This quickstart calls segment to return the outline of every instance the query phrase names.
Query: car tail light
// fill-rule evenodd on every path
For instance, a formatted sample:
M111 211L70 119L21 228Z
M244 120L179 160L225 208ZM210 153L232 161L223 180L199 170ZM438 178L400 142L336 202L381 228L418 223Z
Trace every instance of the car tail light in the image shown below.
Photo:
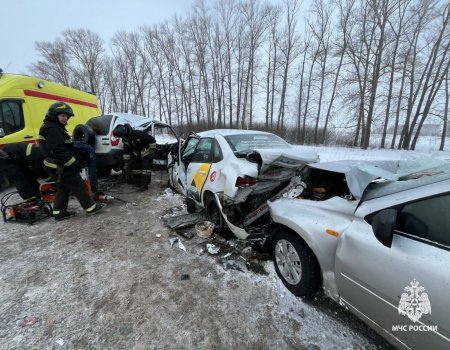
M256 184L256 183L252 178L248 178L242 177L239 176L236 180L235 187L250 186L252 186Z
M117 146L119 144L120 140L121 139L114 136L115 135L111 135L110 140L112 146Z

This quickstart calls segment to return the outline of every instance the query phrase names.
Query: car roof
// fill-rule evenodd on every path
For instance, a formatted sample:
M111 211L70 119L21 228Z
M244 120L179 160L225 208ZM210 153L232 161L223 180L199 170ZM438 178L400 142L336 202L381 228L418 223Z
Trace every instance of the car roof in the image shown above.
M253 130L231 129L215 129L211 130L204 131L197 133L199 136L204 137L213 137L217 135L226 136L235 135L250 134L254 134L256 133L261 134L274 135L273 133L265 132L266 131Z
M150 123L154 123L166 126L170 126L170 125L161 121L154 119L150 119L150 117L149 117L138 115L127 113L123 113L113 112L105 115L111 115L116 116L127 122L131 123L135 126L139 126L139 125L147 122Z

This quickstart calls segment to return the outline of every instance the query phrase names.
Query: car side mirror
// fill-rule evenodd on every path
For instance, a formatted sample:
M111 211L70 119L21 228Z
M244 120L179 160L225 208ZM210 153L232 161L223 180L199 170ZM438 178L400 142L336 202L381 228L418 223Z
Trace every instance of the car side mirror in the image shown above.
M4 137L5 136L5 132L3 128L0 128L0 138Z
M392 244L393 237L393 233L395 228L397 215L397 209L384 209L374 215L371 219L371 223L374 234L377 239L385 246L390 248Z

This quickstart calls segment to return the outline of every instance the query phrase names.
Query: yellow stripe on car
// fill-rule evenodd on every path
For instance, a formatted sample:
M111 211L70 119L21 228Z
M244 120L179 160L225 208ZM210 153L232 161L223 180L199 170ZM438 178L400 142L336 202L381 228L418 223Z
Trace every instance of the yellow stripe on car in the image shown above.
M193 178L195 186L198 192L200 193L207 178L211 165L210 163L205 163L200 165L196 173Z

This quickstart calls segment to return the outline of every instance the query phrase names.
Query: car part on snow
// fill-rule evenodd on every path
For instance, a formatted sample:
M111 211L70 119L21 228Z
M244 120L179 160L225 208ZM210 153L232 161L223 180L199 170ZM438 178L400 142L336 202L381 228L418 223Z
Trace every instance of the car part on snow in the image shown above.
M184 251L185 252L186 252L186 248L185 247L179 238L175 237L174 238L170 238L169 241L170 246L173 247L174 244L177 243L178 243L178 248Z
M209 238L212 234L214 230L215 226L216 225L212 222L208 221L204 221L203 223L197 223L195 226L195 230L198 236L202 238Z
M213 255L217 255L220 251L220 247L217 246L211 243L207 243L209 244L206 244L206 247L209 254Z
M197 223L201 222L205 220L205 216L204 212L197 212L199 213L186 214L170 217L165 219L164 224L165 222L165 225L172 229L179 229L195 225Z
M239 271L244 272L248 270L246 262L242 260L237 260L225 259L223 262L223 266L225 270L230 270L230 269Z
M192 239L194 237L194 233L190 231L183 231L177 230L176 233L182 237L188 240Z

